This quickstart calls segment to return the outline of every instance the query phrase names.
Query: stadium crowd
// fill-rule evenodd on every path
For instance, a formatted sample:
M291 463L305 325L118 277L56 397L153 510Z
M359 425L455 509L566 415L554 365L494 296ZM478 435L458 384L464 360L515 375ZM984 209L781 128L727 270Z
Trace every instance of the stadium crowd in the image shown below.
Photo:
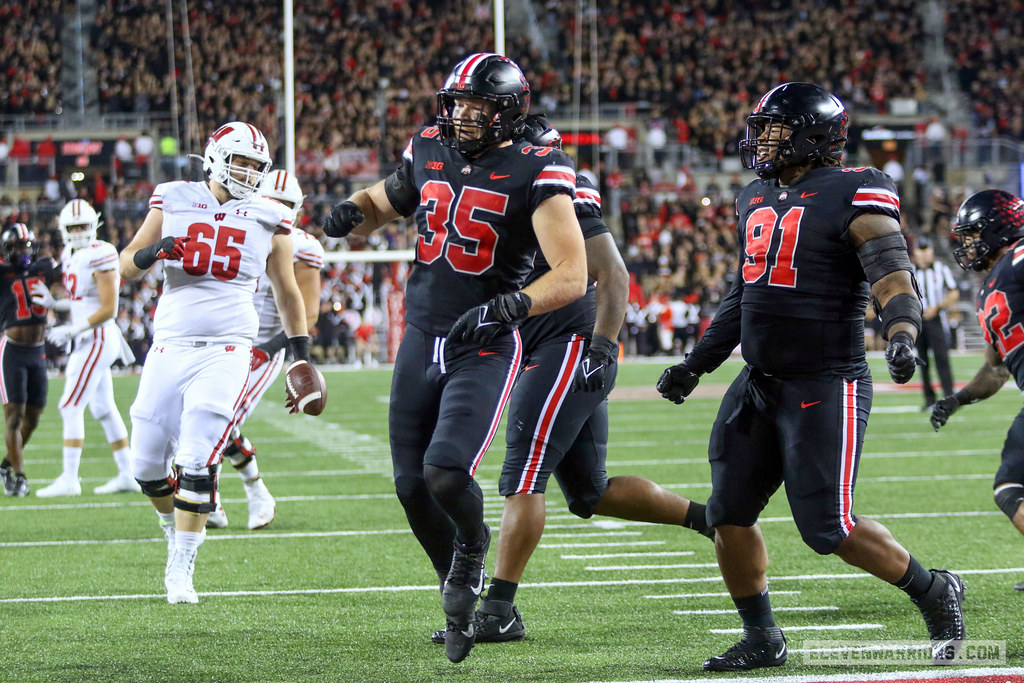
M829 87L856 112L884 113L891 98L925 99L921 17L913 0L834 4L803 0L766 2L740 12L737 1L652 3L638 0L612 0L599 6L597 45L599 83L581 74L584 102L596 86L602 103L637 103L651 129L665 131L667 142L689 145L722 158L740 135L753 99L777 82L797 77ZM375 179L397 159L411 131L430 121L435 109L435 93L457 51L494 41L488 5L461 0L444 4L314 0L298 4L295 15L297 170L307 195L302 227L322 239L329 251L339 244L323 236L319 228L332 203L352 189L352 181ZM662 156L621 155L601 173L607 211L621 216L622 250L635 281L623 339L630 354L679 353L692 345L730 283L735 268L733 199L742 183L737 175L726 187L697 187L685 170L667 167ZM191 5L187 19L195 92L196 129L203 132L232 117L252 121L277 145L282 82L279 2L259 0L242 11L230 5ZM175 83L183 107L191 107L183 40L176 40L177 80L169 69L165 8L121 0L99 1L90 41L103 113L167 111ZM994 134L1024 135L1024 105L1012 84L1021 81L1021 66L1014 52L1019 15L994 28L970 2L949 2L948 48L957 60L965 89L972 94L976 127ZM17 3L0 1L0 17L31 17L34 35L19 35L12 20L3 22L9 39L0 50L0 95L9 113L55 113L59 107L61 3L44 0ZM329 264L325 271L318 344L325 360L363 360L383 304L393 265ZM534 109L563 112L572 100L571 55L576 16L571 5L547 2L537 19L544 46L517 37L508 44L534 89ZM153 184L142 178L120 176L101 190L92 182L79 184L78 195L99 203L107 222L100 234L121 249L140 223ZM144 353L158 283L145 281L125 288L120 323ZM907 233L941 234L963 192L936 183L921 185L928 193ZM415 243L409 227L399 222L356 249L406 249ZM55 245L54 209L36 216L45 244ZM26 216L33 206L0 204L0 217L6 225ZM174 30L180 39L185 24L176 11ZM382 132L376 112L382 105L387 126ZM939 256L949 255L945 240L937 239ZM583 63L589 63L589 44L583 45ZM629 129L630 142L643 130Z

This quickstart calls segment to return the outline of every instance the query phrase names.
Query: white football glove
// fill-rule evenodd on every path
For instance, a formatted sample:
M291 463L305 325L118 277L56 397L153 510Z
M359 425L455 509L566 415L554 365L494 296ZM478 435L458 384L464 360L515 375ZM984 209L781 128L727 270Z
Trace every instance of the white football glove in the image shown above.
M66 323L49 329L46 334L47 340L56 346L63 346L83 332L87 329L80 326L76 326L70 323Z
M42 306L46 308L52 308L55 301L49 291L48 287L42 281L35 281L30 286L30 292L32 304L36 306Z
M36 281L30 287L30 295L33 306L40 306L58 311L66 311L70 309L70 301L66 299L57 300L53 298L47 286L42 282Z

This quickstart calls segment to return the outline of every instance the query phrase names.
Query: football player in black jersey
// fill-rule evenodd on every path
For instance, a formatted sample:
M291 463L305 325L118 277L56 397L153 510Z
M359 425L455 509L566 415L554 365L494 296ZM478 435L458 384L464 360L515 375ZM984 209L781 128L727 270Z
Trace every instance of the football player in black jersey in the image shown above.
M940 400L933 406L930 420L936 432L959 407L985 399L995 394L1012 375L1018 387L1024 391L1024 343L1024 242L1024 201L1009 192L989 189L973 194L960 207L954 232L960 243L953 253L962 269L986 273L976 299L979 320L986 342L984 363L977 373L963 388ZM994 496L996 504L1020 532L1024 531L1024 409L1015 418L1007 434L1001 454L1001 464L994 479ZM1024 581L1013 587L1024 591Z
M445 652L453 662L466 658L475 641L475 609L484 584L484 563L491 533L483 519L482 491L472 477L495 432L521 366L522 344L517 327L530 316L552 311L582 296L586 290L586 259L583 237L573 209L576 173L570 160L562 151L513 140L525 123L531 97L527 81L514 61L498 54L477 53L459 62L438 94L437 125L417 131L403 153L402 165L385 179L334 207L324 223L327 236L365 235L400 216L415 216L419 234L414 265L407 285L406 328L396 359L389 412L389 429L396 490L413 531L442 581L442 602L447 618ZM552 270L526 286L538 246Z
M587 519L595 514L640 521L681 525L701 531L706 529L704 506L683 498L640 476L607 476L605 464L608 438L607 395L614 386L617 370L618 345L616 341L628 301L628 274L616 245L602 218L600 193L585 176L577 175L574 208L584 235L589 276L587 295L553 312L529 318L519 327L523 342L523 365L510 399L506 436L507 448L498 491L505 499L493 581L477 612L477 642L496 642L522 639L525 630L521 615L513 602L521 577L545 527L545 487L553 473L573 513ZM561 149L561 136L542 116L530 115L522 137L536 146ZM542 254L538 256L527 282L535 281L550 269ZM443 640L443 630L434 633L434 642Z
M15 223L0 235L0 254L3 258L0 268L0 324L5 332L0 342L0 397L4 404L7 454L0 465L0 481L7 496L28 496L29 489L23 466L23 450L37 426L46 402L48 385L45 366L44 343L47 309L33 304L31 296L37 286L47 287L55 277L54 263L49 257L37 258L38 243L32 230L24 224Z
M945 663L958 653L964 634L961 578L947 571L924 569L880 523L852 513L854 485L872 398L872 382L865 356L863 322L867 301L873 298L882 322L888 368L894 382L907 383L916 368L914 346L922 315L906 244L900 232L898 195L890 177L872 168L845 168L841 164L849 117L840 101L818 85L788 82L766 93L747 120L747 137L740 142L741 161L760 176L741 191L737 199L740 264L734 283L706 333L684 362L665 370L656 387L665 398L681 404L703 375L719 366L739 342L746 366L727 391L712 429L709 448L713 490L707 504L707 522L716 529L716 550L722 575L743 621L744 637L728 651L703 663L706 670L743 670L784 664L787 655L784 636L773 620L766 582L767 550L755 522L771 495L784 483L795 522L804 541L817 553L834 555L906 591L924 615L936 663Z

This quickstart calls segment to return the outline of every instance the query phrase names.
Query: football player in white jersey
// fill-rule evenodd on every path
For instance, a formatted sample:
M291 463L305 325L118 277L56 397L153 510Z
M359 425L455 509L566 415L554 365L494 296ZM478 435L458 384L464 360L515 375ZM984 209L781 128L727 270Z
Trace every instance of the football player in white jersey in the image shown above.
M38 283L33 290L33 303L59 310L70 310L71 322L51 328L47 334L48 341L58 346L73 343L67 366L65 387L59 405L63 423L63 471L50 485L36 492L38 497L76 496L82 494L78 474L85 434L84 413L87 404L94 418L100 421L112 450L119 473L112 480L94 489L95 493L137 492L141 489L132 476L130 467L128 433L115 402L110 367L119 357L129 363L134 360L114 319L117 310L119 281L117 250L110 243L96 239L100 216L86 200L74 199L65 205L59 215L58 226L64 245L61 258L63 285L69 297L55 301L43 283Z
M252 345L260 323L252 300L258 280L266 273L270 280L295 362L309 361L304 304L292 269L291 211L279 203L255 194L272 165L267 140L253 125L234 121L218 128L208 139L203 158L207 182L174 181L157 185L150 200L150 211L139 230L120 256L120 273L128 281L142 277L158 260L164 260L164 285L154 320L154 337L130 413L132 421L131 445L133 474L155 507L169 544L164 577L168 603L198 603L192 577L197 550L204 539L206 518L217 505L217 468L230 434L233 417L246 392Z
M259 329L253 350L247 392L236 413L230 441L223 453L242 478L248 502L249 516L248 529L264 528L274 519L276 504L260 475L254 446L240 431L241 425L253 411L264 394L280 373L283 366L287 339L270 285L266 278L260 278L254 300L259 319ZM295 276L305 304L307 329L312 328L318 320L321 283L320 273L324 262L324 248L315 238L296 226L304 197L295 175L281 168L270 172L259 190L259 194L276 200L292 210L293 226L290 231ZM219 504L217 510L210 514L205 525L209 528L222 528L228 525L227 514Z

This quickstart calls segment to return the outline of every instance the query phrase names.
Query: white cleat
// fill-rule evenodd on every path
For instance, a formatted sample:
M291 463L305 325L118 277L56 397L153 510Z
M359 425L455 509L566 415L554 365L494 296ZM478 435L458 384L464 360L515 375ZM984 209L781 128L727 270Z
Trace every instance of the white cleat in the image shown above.
M222 506L219 503L215 511L209 514L206 523L206 528L226 528L229 524L226 512Z
M181 603L194 604L198 603L198 596L193 586L193 575L197 550L190 551L176 548L171 558L165 573L165 585L167 592L167 601L171 604L177 604Z
M252 485L253 491L249 493L248 500L249 512L248 527L252 530L260 529L266 527L273 521L276 511L276 502L263 481L259 479Z
M175 541L176 526L173 520L167 524L161 523L161 529L163 532L167 541L167 559L165 565L165 583L169 571L176 546Z
M36 492L36 496L45 498L69 496L81 496L81 486L77 478L74 478L61 474L48 486L41 489Z
M96 494L111 494L125 492L136 493L141 492L141 487L135 479L126 475L119 474L108 482L95 488L93 492Z

